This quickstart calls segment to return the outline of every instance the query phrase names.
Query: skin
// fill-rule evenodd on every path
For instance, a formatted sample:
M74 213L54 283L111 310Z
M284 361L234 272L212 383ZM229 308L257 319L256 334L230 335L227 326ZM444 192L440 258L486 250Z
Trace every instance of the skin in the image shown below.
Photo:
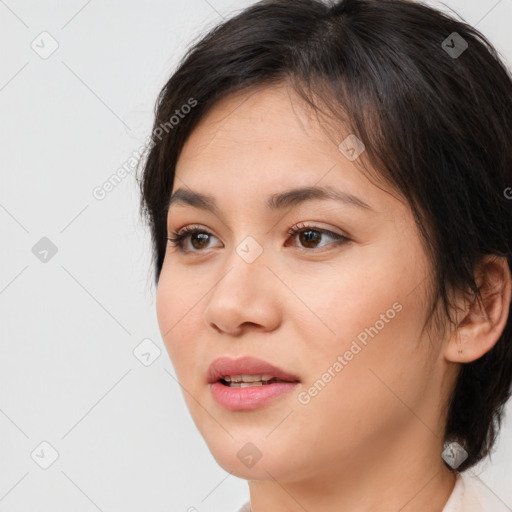
M172 204L168 217L169 236L189 224L213 235L206 239L184 241L188 254L169 244L157 289L157 313L160 330L193 419L217 462L226 470L249 481L253 512L362 511L441 512L456 481L442 460L444 417L443 405L448 400L461 362L474 360L492 348L506 324L510 292L510 273L502 260L489 261L481 268L482 283L489 272L494 276L489 302L480 306L454 294L458 309L459 335L446 326L430 340L423 331L432 270L408 204L395 193L373 183L362 173L357 161L349 161L336 145L351 133L340 127L333 140L319 119L309 114L285 84L234 94L217 103L189 137L178 160L174 186L211 195L220 207L217 214L183 204ZM256 410L230 412L213 400L207 381L207 370L212 360L224 355L234 357L248 355L264 359L301 378L297 389ZM278 211L267 211L264 201L271 195L297 186L322 185L353 194L368 203L372 211L331 200L313 200ZM310 388L365 329L373 326L396 302L402 307L307 405L298 402L297 394ZM287 229L301 223L347 236L345 244L325 233L309 246L301 235L290 236ZM240 257L235 248L249 235L262 247L263 253L251 264ZM249 441L262 453L261 459L249 469L236 454Z

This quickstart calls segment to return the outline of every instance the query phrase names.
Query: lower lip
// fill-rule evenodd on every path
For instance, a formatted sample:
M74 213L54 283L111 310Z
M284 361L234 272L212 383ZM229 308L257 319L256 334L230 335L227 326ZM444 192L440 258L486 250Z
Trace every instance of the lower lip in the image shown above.
M241 387L229 387L224 385L219 382L210 383L210 389L215 400L222 406L230 411L251 410L259 408L294 389L300 383L296 382L284 382L240 388Z

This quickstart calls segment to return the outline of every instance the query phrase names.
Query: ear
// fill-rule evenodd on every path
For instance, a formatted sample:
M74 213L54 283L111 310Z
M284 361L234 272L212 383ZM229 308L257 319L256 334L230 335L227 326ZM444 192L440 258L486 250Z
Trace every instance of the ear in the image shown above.
M493 255L485 255L475 269L475 279L481 294L481 299L473 295L469 301L467 295L458 297L456 302L457 306L456 325L446 346L445 353L445 358L451 362L464 363L475 361L493 348L504 330L508 320L511 297L511 274L506 258Z

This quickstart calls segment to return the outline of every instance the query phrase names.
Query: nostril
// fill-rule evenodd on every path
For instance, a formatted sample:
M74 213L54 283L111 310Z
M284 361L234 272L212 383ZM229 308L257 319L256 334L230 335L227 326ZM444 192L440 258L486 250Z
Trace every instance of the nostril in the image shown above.
M219 333L223 332L222 331L215 323L211 322L209 323L210 327L211 327L216 331Z

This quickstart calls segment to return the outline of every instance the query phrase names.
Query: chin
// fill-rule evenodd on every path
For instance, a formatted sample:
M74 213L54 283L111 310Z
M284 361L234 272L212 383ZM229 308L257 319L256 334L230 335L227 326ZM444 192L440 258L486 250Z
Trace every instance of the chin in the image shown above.
M226 471L239 478L250 480L270 480L274 478L280 481L299 478L300 467L296 452L291 458L289 454L296 451L293 447L282 443L282 437L271 440L265 439L266 433L259 433L255 436L245 435L236 435L232 432L233 438L224 433L216 435L214 439L205 435L205 440L211 453L218 464Z

